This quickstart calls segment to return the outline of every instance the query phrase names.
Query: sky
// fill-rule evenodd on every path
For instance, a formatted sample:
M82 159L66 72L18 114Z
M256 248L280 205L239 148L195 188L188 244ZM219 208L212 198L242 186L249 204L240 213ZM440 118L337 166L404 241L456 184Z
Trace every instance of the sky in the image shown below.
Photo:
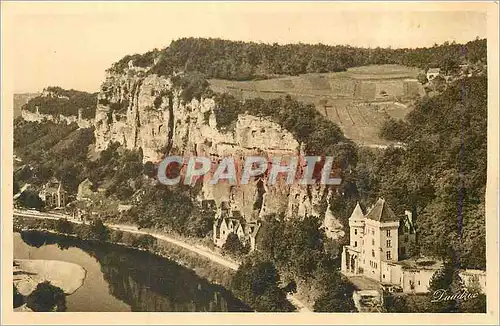
M465 7L445 8L420 4L416 7L360 3L353 5L342 3L136 3L40 3L26 2L13 5L2 3L2 14L7 12L2 31L9 36L7 45L11 51L14 93L41 91L47 85L96 92L104 79L104 71L126 54L143 53L152 49L165 47L174 39L185 37L209 37L270 43L299 43L348 44L353 46L374 47L423 47L450 41L463 42L486 37L486 14L478 7Z

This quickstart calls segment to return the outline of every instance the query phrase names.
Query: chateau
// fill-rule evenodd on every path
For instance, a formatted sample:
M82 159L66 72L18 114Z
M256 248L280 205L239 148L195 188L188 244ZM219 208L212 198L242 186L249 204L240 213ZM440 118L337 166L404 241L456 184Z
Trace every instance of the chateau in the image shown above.
M377 281L388 287L395 287L405 292L426 293L430 279L436 270L440 268L441 263L428 260L412 259L416 243L416 234L412 212L408 211L402 216L397 216L384 199L380 198L370 210L365 214L358 203L349 219L350 235L350 244L343 248L341 271L348 276L361 275Z
M343 247L341 272L354 281L360 278L368 278L379 283L381 288L391 291L411 293L427 293L430 280L436 271L443 266L441 261L423 257L415 257L416 237L416 231L412 212L406 210L404 215L397 216L384 199L380 198L365 214L358 202L349 219L350 244ZM484 294L486 286L486 271L479 270L463 269L458 272L466 286L476 283ZM372 295L372 291L363 291L362 286L358 292L358 296Z

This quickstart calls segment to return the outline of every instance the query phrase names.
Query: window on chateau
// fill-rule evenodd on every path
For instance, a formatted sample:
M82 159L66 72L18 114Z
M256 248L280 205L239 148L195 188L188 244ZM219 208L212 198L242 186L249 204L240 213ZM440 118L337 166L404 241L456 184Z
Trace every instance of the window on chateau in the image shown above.
M357 235L357 229L354 229L354 234Z
M391 236L390 231L391 230L386 230L386 234L388 238L389 237Z
M386 244L387 248L391 248L391 241L389 238L386 242Z
M357 241L354 242L354 247L357 247Z
M375 233L373 227L372 230L372 235L376 234Z
M376 251L372 250L372 257L375 257L375 252Z
M375 244L375 240L373 238L372 240L372 246L376 245Z
M391 260L391 253L392 252L388 251L387 250L386 255L387 260Z
M407 242L408 242L408 235L405 235L404 237L404 241Z

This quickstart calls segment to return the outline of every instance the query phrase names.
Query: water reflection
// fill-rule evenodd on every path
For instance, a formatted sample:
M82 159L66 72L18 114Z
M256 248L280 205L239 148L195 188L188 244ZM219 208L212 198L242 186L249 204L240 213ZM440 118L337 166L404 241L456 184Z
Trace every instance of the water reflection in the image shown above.
M51 247L51 252L57 251L59 260L75 261L72 249L77 248L95 259L100 267L96 273L101 273L104 280L108 285L108 290L91 284L95 278L87 278L83 287L92 287L92 291L88 291L87 299L92 301L94 296L103 295L102 291L109 293L118 301L122 301L127 304L132 311L214 312L223 311L250 311L250 309L223 287L211 284L207 281L197 276L194 272L179 265L172 261L144 252L109 244L103 244L43 233L30 231L21 233L22 242L36 249L30 251L42 250ZM72 311L109 311L105 305L100 308L93 306L99 310L89 310L83 307L85 300L80 300L79 305ZM83 259L79 259L78 263L88 270ZM50 254L44 253L48 257L38 259L53 259ZM16 256L19 245L15 245L15 257L22 258ZM78 294L79 290L72 295L68 299ZM68 305L69 312L72 306Z

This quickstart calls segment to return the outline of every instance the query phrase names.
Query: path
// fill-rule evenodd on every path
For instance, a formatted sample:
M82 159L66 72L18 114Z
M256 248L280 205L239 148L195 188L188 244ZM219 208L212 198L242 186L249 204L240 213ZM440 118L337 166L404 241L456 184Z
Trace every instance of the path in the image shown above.
M240 267L238 263L231 261L226 258L211 252L198 245L192 245L185 242L166 235L147 231L140 231L137 227L133 226L117 224L106 224L106 226L112 229L124 231L136 234L150 235L154 237L171 243L196 253L210 260L218 263L225 267L236 271ZM23 217L32 217L36 218L57 220L61 218L65 218L74 223L81 224L84 222L75 219L71 216L57 213L44 213L37 211L24 210L14 209L14 215ZM311 312L303 303L292 294L288 294L287 299L296 307L298 312Z

